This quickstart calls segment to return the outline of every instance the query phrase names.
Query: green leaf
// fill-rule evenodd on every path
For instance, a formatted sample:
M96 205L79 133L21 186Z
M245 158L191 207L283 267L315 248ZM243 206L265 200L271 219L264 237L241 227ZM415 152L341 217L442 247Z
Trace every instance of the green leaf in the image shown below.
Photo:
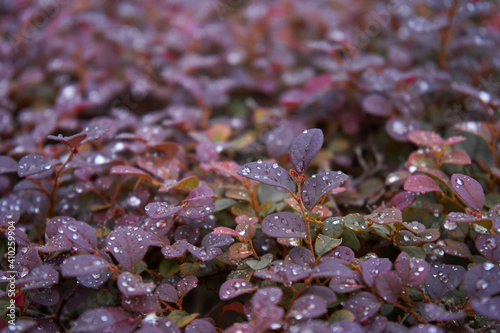
M356 319L353 313L347 310L342 309L333 313L330 317L328 321L329 323L333 323L343 321L355 321Z
M195 262L191 263L184 263L180 265L180 272L185 276L194 276L198 272L200 267L200 263L198 262Z
M345 229L343 221L343 218L339 217L331 217L326 219L322 225L321 229L323 234L333 238L340 236Z
M319 234L316 239L315 246L315 251L318 256L320 256L326 253L332 249L338 246L342 243L342 239L340 239L332 238L322 234Z
M148 267L148 266L144 261L140 261L133 269L133 274L140 274L145 271Z
M356 235L353 231L346 229L342 234L343 245L350 247L353 251L358 251L360 248L360 243Z
M225 199L220 199L216 201L215 202L215 208L213 212L216 212L224 210L234 205L236 202L235 200L231 199L223 198Z
M373 231L379 235L384 238L390 238L391 234L391 230L389 226L388 225L384 225L376 224L375 223L370 226Z
M179 271L179 266L178 262L174 259L163 259L159 266L159 271L161 276L164 277L172 276L178 273Z
M166 317L170 320L176 325L180 328L181 328L187 325L196 318L199 314L197 313L189 314L188 312L180 310L174 310Z
M425 260L426 255L425 250L420 247L414 246L403 246L399 248L410 256L410 257L418 259L422 259Z
M273 256L271 253L267 253L261 257L261 260L251 259L246 260L245 263L254 271L266 268L272 261L273 260Z

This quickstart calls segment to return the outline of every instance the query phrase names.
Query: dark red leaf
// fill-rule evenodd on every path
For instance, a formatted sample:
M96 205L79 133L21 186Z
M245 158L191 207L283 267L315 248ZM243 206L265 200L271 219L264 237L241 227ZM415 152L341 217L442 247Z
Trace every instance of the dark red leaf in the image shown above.
M481 185L474 179L466 175L460 174L453 174L451 178L452 187L455 192L461 197L464 202L472 208L477 211L481 210L484 205L485 200L484 191Z
M156 295L163 301L168 302L175 303L178 301L179 297L177 291L175 287L168 283L163 283L159 285L155 291L155 295Z
M340 171L328 171L313 175L303 183L301 194L300 192L302 202L303 202L306 209L311 210L322 197L331 191L345 183L348 179L348 176Z
M460 151L456 151L445 154L442 156L440 161L443 165L444 164L468 165L471 164L471 160L468 154L463 150L458 150Z
M220 289L219 294L221 300L228 300L249 292L255 291L255 286L251 283L243 279L232 279L223 283Z
M428 176L424 175L412 175L406 179L404 185L404 189L407 191L417 193L424 193L431 192L435 191L442 192L438 184L435 180Z
M183 298L185 296L192 290L197 287L198 283L198 279L194 276L189 276L182 278L177 284L177 291L179 298Z
M297 320L308 319L319 317L327 312L326 303L324 299L316 295L304 295L297 298L286 314L286 318L293 318Z
M260 161L248 163L244 165L238 169L237 174L263 183L269 185L282 188L290 192L291 193L295 194L296 190L296 184L286 170L278 165L277 163L266 162Z
M370 293L363 291L351 297L345 301L343 308L353 313L356 317L357 321L363 324L367 322L379 309L381 305L378 297Z
M297 215L293 213L287 212L282 212L269 215L262 221L262 231L267 235L272 237L293 238L306 238L306 226L303 220Z
M375 281L375 287L379 295L385 302L390 303L394 303L398 300L400 295L403 290L401 279L395 274L391 272L386 271L381 273L376 276Z
M323 142L324 138L323 133L320 129L314 128L313 129L305 130L294 139L290 147L290 155L291 161L295 169L299 173L304 173L307 169L311 161L316 153L321 149Z
M417 197L415 193L406 191L402 191L397 194L391 199L390 204L391 206L396 208L400 210L404 210L404 209L409 207L414 201L415 203L416 197Z
M190 201L184 201L182 208L177 214L186 218L193 219L197 219L205 217L211 214L215 210L215 206L211 198L202 198L202 199Z
M400 210L396 208L388 208L379 212L370 214L365 216L365 218L377 224L387 224L399 222L402 222L402 214Z
M77 133L77 134L67 137L66 137L61 134L57 136L51 135L47 136L48 139L58 141L58 142L66 144L70 149L73 149L78 148L82 141L87 138L87 133Z
M408 140L415 144L427 147L437 151L441 149L444 143L442 137L436 133L428 131L417 130L412 132L407 135Z

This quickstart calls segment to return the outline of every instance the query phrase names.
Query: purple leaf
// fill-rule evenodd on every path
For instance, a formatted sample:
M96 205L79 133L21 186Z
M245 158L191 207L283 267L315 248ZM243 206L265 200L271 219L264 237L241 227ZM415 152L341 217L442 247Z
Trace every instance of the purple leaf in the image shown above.
M248 163L244 165L238 169L237 174L260 182L269 185L281 188L291 193L295 194L296 190L296 184L286 170L280 166L276 163L266 162L260 161Z
M90 274L94 274L102 272L104 269L108 268L109 264L103 259L93 255L87 254L82 255L78 255L65 259L61 267L61 272L63 276L68 277L73 277L86 276Z
M404 332L409 333L431 333L429 332L436 333L444 333L444 330L441 328L437 326L431 325L421 324L419 324L412 327L412 328Z
M130 271L142 260L147 251L150 241L148 235L144 230L137 227L119 227L111 232L107 237L106 243L108 248L119 263L123 266L125 270Z
M404 186L404 190L415 193L426 193L435 191L442 192L439 185L435 180L428 176L424 175L412 175L405 180Z
M459 311L455 313L448 312L443 308L434 304L430 303L417 302L413 304L413 307L417 312L421 314L424 319L429 322L436 321L449 321L460 320L468 316L463 311Z
M228 300L249 292L255 291L255 286L251 283L243 279L232 279L223 283L220 288L219 295L221 300Z
M58 234L62 234L64 230L60 227L68 222L72 222L76 220L72 217L68 216L56 216L47 221L47 223L45 233L48 238L50 238Z
M331 324L330 327L330 331L328 332L350 333L364 333L365 331L362 326L355 322L347 321L339 321L341 322L336 322Z
M174 258L181 257L186 252L188 244L186 240L182 239L178 241L177 241L172 245L168 245L162 248L162 253L165 258Z
M190 193L186 199L183 201L186 202L203 199L207 198L211 198L213 196L213 192L211 188L207 186L201 186L190 192Z
M490 131L486 125L485 123L481 122L467 121L469 122L463 122L456 125L454 126L458 129L462 131L474 134L481 137L489 144L492 140L492 136Z
M413 131L419 128L418 122L415 120L406 120L402 118L395 118L386 122L386 131L389 135L391 137L395 140L401 142L408 142L407 135L408 133Z
M383 258L370 258L370 259L363 261L361 264L363 280L365 281L368 286L373 287L375 278L377 275L383 272L390 271L392 267L392 263L389 259Z
M253 296L251 302L253 309L257 310L264 307L270 305L268 304L276 305L280 302L283 295L282 289L278 287L265 287L257 290Z
M15 281L16 285L22 285L21 290L28 290L35 289L46 288L58 283L59 279L59 273L55 269L50 266L38 266L29 272L27 276L21 279Z
M307 237L306 232L306 226L303 220L297 215L293 213L287 212L282 212L269 215L262 221L262 231L267 235L272 237L293 238L300 238L304 239Z
M47 136L48 139L57 141L65 144L71 149L79 148L78 147L81 143L87 137L87 133L77 133L77 134L67 137L60 134L57 136L51 135Z
M155 291L155 295L157 295L161 300L166 302L175 303L178 301L179 297L177 291L175 287L168 283L163 283L159 285Z
M198 284L198 280L196 277L192 276L188 276L183 278L177 283L177 289L179 298L182 298L188 294L192 289L196 288Z
M338 300L335 294L330 288L323 286L318 286L312 285L304 290L300 295L300 296L309 295L315 295L320 297L324 299L326 303L332 303Z
M288 311L286 318L293 318L297 320L308 319L319 317L327 312L326 303L324 299L316 295L306 295L298 297Z
M299 322L299 323L289 327L288 331L291 332L305 332L324 333L337 332L335 331L331 331L329 326L327 322L323 321L316 320L312 320L312 321ZM338 331L341 332L343 331Z
M198 200L188 201L184 201L184 204L178 214L180 216L191 219L197 219L205 217L211 214L215 210L215 206L211 198L203 198Z
M394 265L398 275L401 279L403 283L411 287L417 287L421 285L425 280L429 271L429 267L426 261L420 259L410 258L405 252L401 252L397 258Z
M304 269L303 267L296 264L288 263L282 260L276 260L272 262L265 268L254 272L254 276L259 278L264 279L275 281L281 283L286 283L291 281L287 278L291 278L295 281L301 280L309 275L309 272ZM297 274L295 276L293 273L294 269ZM286 271L288 275L284 275Z
M110 119L97 119L99 120L92 121L90 125L85 128L81 133L83 133L87 134L87 137L81 142L82 144L88 142L95 140L99 138L108 132L109 132L112 126L112 120Z
M225 333L255 333L258 329L257 327L249 323L236 323L225 330Z
M17 271L20 278L24 278L30 271L35 268L43 265L39 255L37 249L30 247L31 248L25 247L20 250L16 255L15 260L15 267Z
M143 283L142 278L140 279L135 276L129 272L123 272L118 278L117 285L118 283L118 288L123 295L128 296L138 296L142 295L151 294L156 287L154 283Z
M466 175L460 174L453 174L451 178L452 186L453 190L461 197L464 202L476 211L480 211L484 204L485 200L484 191L481 185L474 179Z
M111 271L110 271L106 269L98 273L95 273L84 276L78 276L77 279L80 284L88 288L97 289L107 281L112 275Z
M185 329L185 333L216 333L216 330L214 325L207 319L195 319L187 325Z
M77 251L82 251L93 252L97 245L97 238L95 233L95 229L84 222L77 221L73 221L65 224L61 227L65 236L74 244Z
M424 146L430 148L434 150L439 150L443 146L444 142L441 136L436 133L428 131L417 130L412 132L407 135L408 140L416 145Z
M78 333L111 332L115 331L115 327L121 323L126 321L133 315L120 308L102 308L96 309L88 310L75 321L71 330L73 332Z
M339 246L321 257L320 260L322 262L330 258L338 259L341 263L349 264L353 263L355 259L355 255L353 251L348 247L344 246Z
M376 224L387 224L399 222L402 222L402 214L400 210L396 208L387 208L382 211L368 215L365 216L365 218Z
M496 235L488 234L481 234L475 237L475 244L479 252L487 259L491 262L495 263L496 262L500 262L500 236Z
M179 206L172 206L165 202L151 202L153 203L148 203L144 208L145 211L148 216L154 219L162 219L177 213L183 208Z
M496 296L498 297L486 298L476 299L472 299L471 304L472 308L478 313L490 319L495 320L500 320L500 296Z
M72 245L71 241L64 235L62 234L58 234L48 240L46 244L37 248L39 252L46 253L52 253L62 251L66 251L71 249Z
M454 240L452 239L447 239L443 240L440 240L436 242L436 243L446 254L465 258L470 258L473 256L472 255L468 246L468 245L463 242Z
M349 267L344 266L342 262L336 259L332 258L322 262L312 270L312 278L325 277L334 277L334 276L338 277L342 276L343 277L353 277L355 273L348 268Z
M466 270L461 266L442 264L436 264L431 266L429 272L425 281L426 290L430 297L435 300L442 298L445 294L454 289L461 283L464 277Z
M400 210L404 210L404 209L409 207L413 202L415 202L417 196L415 193L406 191L402 191L397 194L391 199L390 204L391 206L396 208Z
M378 311L381 306L379 298L372 294L368 292L363 291L351 297L345 301L343 308L353 313L356 317L357 321L362 324L367 323L370 318Z
M211 260L217 257L223 253L223 252L220 248L212 247L196 247L195 245L189 244L187 246L187 250L201 261L206 262Z
M323 133L320 129L314 128L313 129L305 130L295 138L290 147L290 155L291 161L295 169L299 173L304 173L307 169L311 161L316 153L321 149L323 142L324 138Z
M377 116L386 117L391 115L393 107L389 99L379 94L370 94L363 99L362 104L363 110L368 113Z
M9 173L18 171L18 162L13 159L12 157L4 155L0 155L0 174Z
M328 171L313 175L303 183L301 194L301 199L307 209L311 210L322 197L330 192L344 183L348 180L348 176L340 171L335 172L333 171Z
M57 162L52 160L52 161L42 156L38 155L26 155L19 161L18 166L18 170L17 170L19 177L24 177L33 175L41 173L51 172L52 168Z
M375 281L375 287L377 292L384 301L388 303L394 303L398 300L400 295L403 290L401 279L395 274L391 272L383 272L376 276Z
M484 218L478 217L466 213L454 212L450 212L446 217L446 218L449 222L456 223L468 223L480 221L485 220Z
M314 257L312 253L307 249L303 247L298 246L291 249L288 255L293 262L299 265L309 267L313 265L314 261Z
M29 293L28 295L28 299L32 302L45 306L53 306L58 304L60 297L60 295L56 290L52 289L43 289L41 290L35 290Z
M231 236L225 235L218 235L211 232L204 237L201 243L202 247L221 247L226 246L231 244L235 241L234 240Z
M493 263L485 262L485 263L476 265L470 268L465 275L463 286L468 296L473 299L481 299L490 297L500 293L500 279L498 278L500 275L500 267Z
M118 166L113 166L110 170L110 174L131 175L139 177L149 181L153 180L152 179L151 175L150 175L142 170L135 167L130 166L126 165L116 165Z
M136 296L126 296L122 298L122 306L135 311L142 312L153 312L160 311L161 307L158 302L158 300L156 296L152 294Z

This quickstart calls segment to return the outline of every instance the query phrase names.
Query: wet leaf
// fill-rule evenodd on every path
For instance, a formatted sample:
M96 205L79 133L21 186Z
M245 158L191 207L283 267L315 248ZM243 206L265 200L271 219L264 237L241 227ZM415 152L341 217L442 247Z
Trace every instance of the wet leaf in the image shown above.
M221 300L228 300L249 292L255 291L255 286L251 283L245 280L241 279L232 279L223 283L221 287L219 292L219 296Z
M152 202L147 204L144 208L145 211L148 216L154 219L162 219L177 213L183 208L179 206L172 206L165 202Z
M293 318L297 320L308 319L319 317L327 312L326 303L324 299L316 295L304 295L297 298L291 307L288 311L286 315L287 318Z
M35 289L46 288L58 283L59 279L59 273L55 269L50 266L38 266L30 271L26 277L19 279L15 281L16 285L22 285L21 290L28 290Z
M156 288L155 293L161 300L166 302L175 303L178 301L179 297L177 291L175 287L168 283L162 283Z
M128 296L138 296L143 295L150 294L154 291L155 287L156 287L154 283L143 283L142 278L138 278L129 272L123 272L118 278L117 285L118 283L118 288L123 295Z
M290 149L290 155L291 161L295 169L299 173L304 173L307 169L311 161L316 153L321 149L323 142L324 138L323 133L320 129L314 128L313 129L305 130L294 139L291 144Z
M468 165L471 164L471 160L468 154L463 150L458 150L460 151L456 151L445 154L442 156L440 161L443 165L444 164Z
M293 262L299 265L304 266L312 266L314 262L314 256L309 250L304 247L302 247L298 246L291 249L288 255Z
M466 175L460 174L453 174L451 178L452 188L464 202L472 208L477 211L481 210L484 205L485 200L484 191L481 185L474 179Z
M338 260L343 263L348 264L350 264L354 262L355 256L354 252L348 247L344 246L339 246L325 255L320 258L321 262L330 258L333 258Z
M323 298L326 303L332 303L337 301L337 298L335 294L330 288L323 286L318 286L312 285L304 290L300 295L300 296L309 295L315 295L320 297Z
M20 159L17 170L19 177L24 177L31 176L37 174L51 172L52 168L57 162L46 158L42 156L38 155L26 155Z
M378 298L374 295L370 293L363 291L351 297L345 301L344 305L344 309L351 311L356 317L357 321L362 324L367 323L370 318L379 310L381 305Z
M151 243L149 235L144 230L137 227L119 227L111 232L107 237L106 241L107 247L118 262L128 271L132 271L133 267L141 261L146 253L148 248Z
M86 254L82 255L78 255L65 259L61 267L61 272L63 276L68 277L75 277L86 276L90 274L96 274L101 272L109 266L107 262L101 258L90 254Z
M244 165L237 171L239 175L252 179L271 186L279 187L292 193L296 193L296 184L286 170L280 166L276 163L266 162L260 161L248 163Z
M458 129L462 131L474 134L481 137L482 138L489 144L492 140L492 136L490 131L487 127L483 122L467 121L469 122L463 122L456 125L454 126Z
M110 170L110 174L130 175L138 177L147 181L152 181L152 176L147 173L143 171L142 170L131 166L125 165L116 165L118 166L113 166Z
M93 273L88 275L80 276L77 277L78 282L82 285L88 288L90 288L97 289L107 281L112 275L111 271L110 271L106 269L98 273Z
M356 272L352 272L351 276L345 276L339 275L341 276L334 275L330 281L329 288L336 292L341 294L348 293L356 290L361 289L366 287L363 282L360 274Z
M404 186L404 190L415 193L426 193L435 191L442 192L438 184L435 180L428 176L424 175L412 175L405 180Z
M158 300L156 296L152 294L146 294L148 295L134 296L124 296L122 299L122 306L131 310L141 312L155 312L161 310Z
M58 290L50 289L43 289L41 290L34 290L29 293L27 298L32 302L45 306L53 306L57 305L60 299L60 294L56 291Z
M98 309L93 309L87 311L79 317L74 323L71 331L77 333L101 332L114 331L116 327L122 323L127 322L130 317L131 319L131 314L120 308L102 308ZM135 328L135 319L133 322Z
M426 261L420 259L410 258L405 252L401 252L398 256L394 264L397 273L403 283L411 287L417 287L421 285L425 280L429 271L429 267Z
M60 134L57 136L51 135L47 136L48 139L57 141L61 143L66 144L70 149L74 149L79 147L82 141L87 138L87 133L77 133L77 134L67 137Z
M465 258L470 258L473 256L472 255L469 249L468 245L463 242L458 241L451 239L444 239L446 240L441 240L436 243L446 254Z
M500 280L498 277L500 274L500 266L486 261L485 263L476 265L470 268L465 275L463 286L468 296L472 299L481 299L488 298L497 294L500 293Z
M447 293L455 288L463 281L466 270L462 266L443 264L435 264L430 267L429 272L425 281L426 290L430 297L435 300L440 299Z
M65 224L61 227L65 236L73 243L75 248L79 251L83 251L92 252L96 249L97 243L97 239L95 229L86 223L78 221L72 221Z
M178 213L179 216L185 217L191 219L197 219L205 217L209 215L214 211L215 207L214 203L211 198L203 198L189 201L184 201L182 208Z
M192 290L197 287L198 283L198 279L196 277L192 276L187 276L183 278L177 283L177 289L179 298L183 298L184 297Z
M370 258L370 259L363 261L361 264L363 280L365 281L368 286L373 287L374 285L374 281L375 277L383 272L390 271L392 267L392 263L389 259L383 258Z
M295 214L287 212L282 212L268 215L262 222L262 231L267 235L272 237L295 238L299 238L306 239L306 226L304 222L300 217Z
M407 135L408 140L416 145L424 146L432 149L436 151L440 150L444 143L443 139L436 133L428 131L417 130L412 132Z
M413 304L413 308L419 313L420 313L425 320L429 322L436 321L449 321L460 320L468 316L463 311L459 311L454 313L446 311L445 309L441 307L431 303L417 302Z
M395 303L398 299L403 290L401 279L395 274L391 272L387 271L383 272L376 276L375 281L375 287L378 293L386 303Z
M495 263L496 262L500 262L500 236L496 235L488 234L483 234L481 235L477 235L475 239L475 244L479 252L487 259L491 262Z
M202 319L196 319L191 322L187 325L185 329L185 333L216 333L216 329L213 323L206 318Z
M175 258L180 257L185 254L187 250L187 246L188 244L186 240L182 239L177 241L173 244L172 245L168 245L162 248L162 253L165 258Z
M187 244L187 250L201 261L206 262L211 260L217 257L223 253L223 252L220 248L212 247L204 248L206 247L197 247L191 244Z
M402 222L402 215L400 210L396 208L388 208L379 212L370 214L365 216L365 219L367 219L374 223L379 224L387 224L399 222Z
M306 209L311 210L322 197L330 192L336 188L340 186L348 180L348 176L340 171L328 171L313 175L308 179L304 183L300 195Z
M321 277L331 277L335 276L337 277L341 276L348 277L353 277L355 273L345 266L340 260L332 258L327 259L329 260L325 260L315 267L312 271L312 277L316 278Z
M314 250L315 248L315 253L319 256L320 256L326 253L334 248L338 246L342 243L342 239L337 239L328 237L328 236L321 234L319 234L316 238L315 245Z
M204 237L201 243L202 247L221 247L226 246L231 244L235 241L234 240L231 236L223 235L218 235L213 232L211 232Z
M392 198L390 202L390 206L394 207L400 210L404 210L404 209L409 207L414 201L415 203L416 197L417 197L415 193L406 191L402 191L397 194Z

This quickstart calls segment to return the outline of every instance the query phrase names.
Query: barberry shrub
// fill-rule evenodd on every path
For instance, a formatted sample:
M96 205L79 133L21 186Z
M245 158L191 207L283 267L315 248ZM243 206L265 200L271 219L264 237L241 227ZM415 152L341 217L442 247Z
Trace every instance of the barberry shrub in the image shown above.
M499 5L491 1L336 1L167 1L0 1L0 228L4 237L0 238L0 307L2 332L137 332L236 333L273 332L493 332L500 328L500 163L498 139L500 135L499 62Z

